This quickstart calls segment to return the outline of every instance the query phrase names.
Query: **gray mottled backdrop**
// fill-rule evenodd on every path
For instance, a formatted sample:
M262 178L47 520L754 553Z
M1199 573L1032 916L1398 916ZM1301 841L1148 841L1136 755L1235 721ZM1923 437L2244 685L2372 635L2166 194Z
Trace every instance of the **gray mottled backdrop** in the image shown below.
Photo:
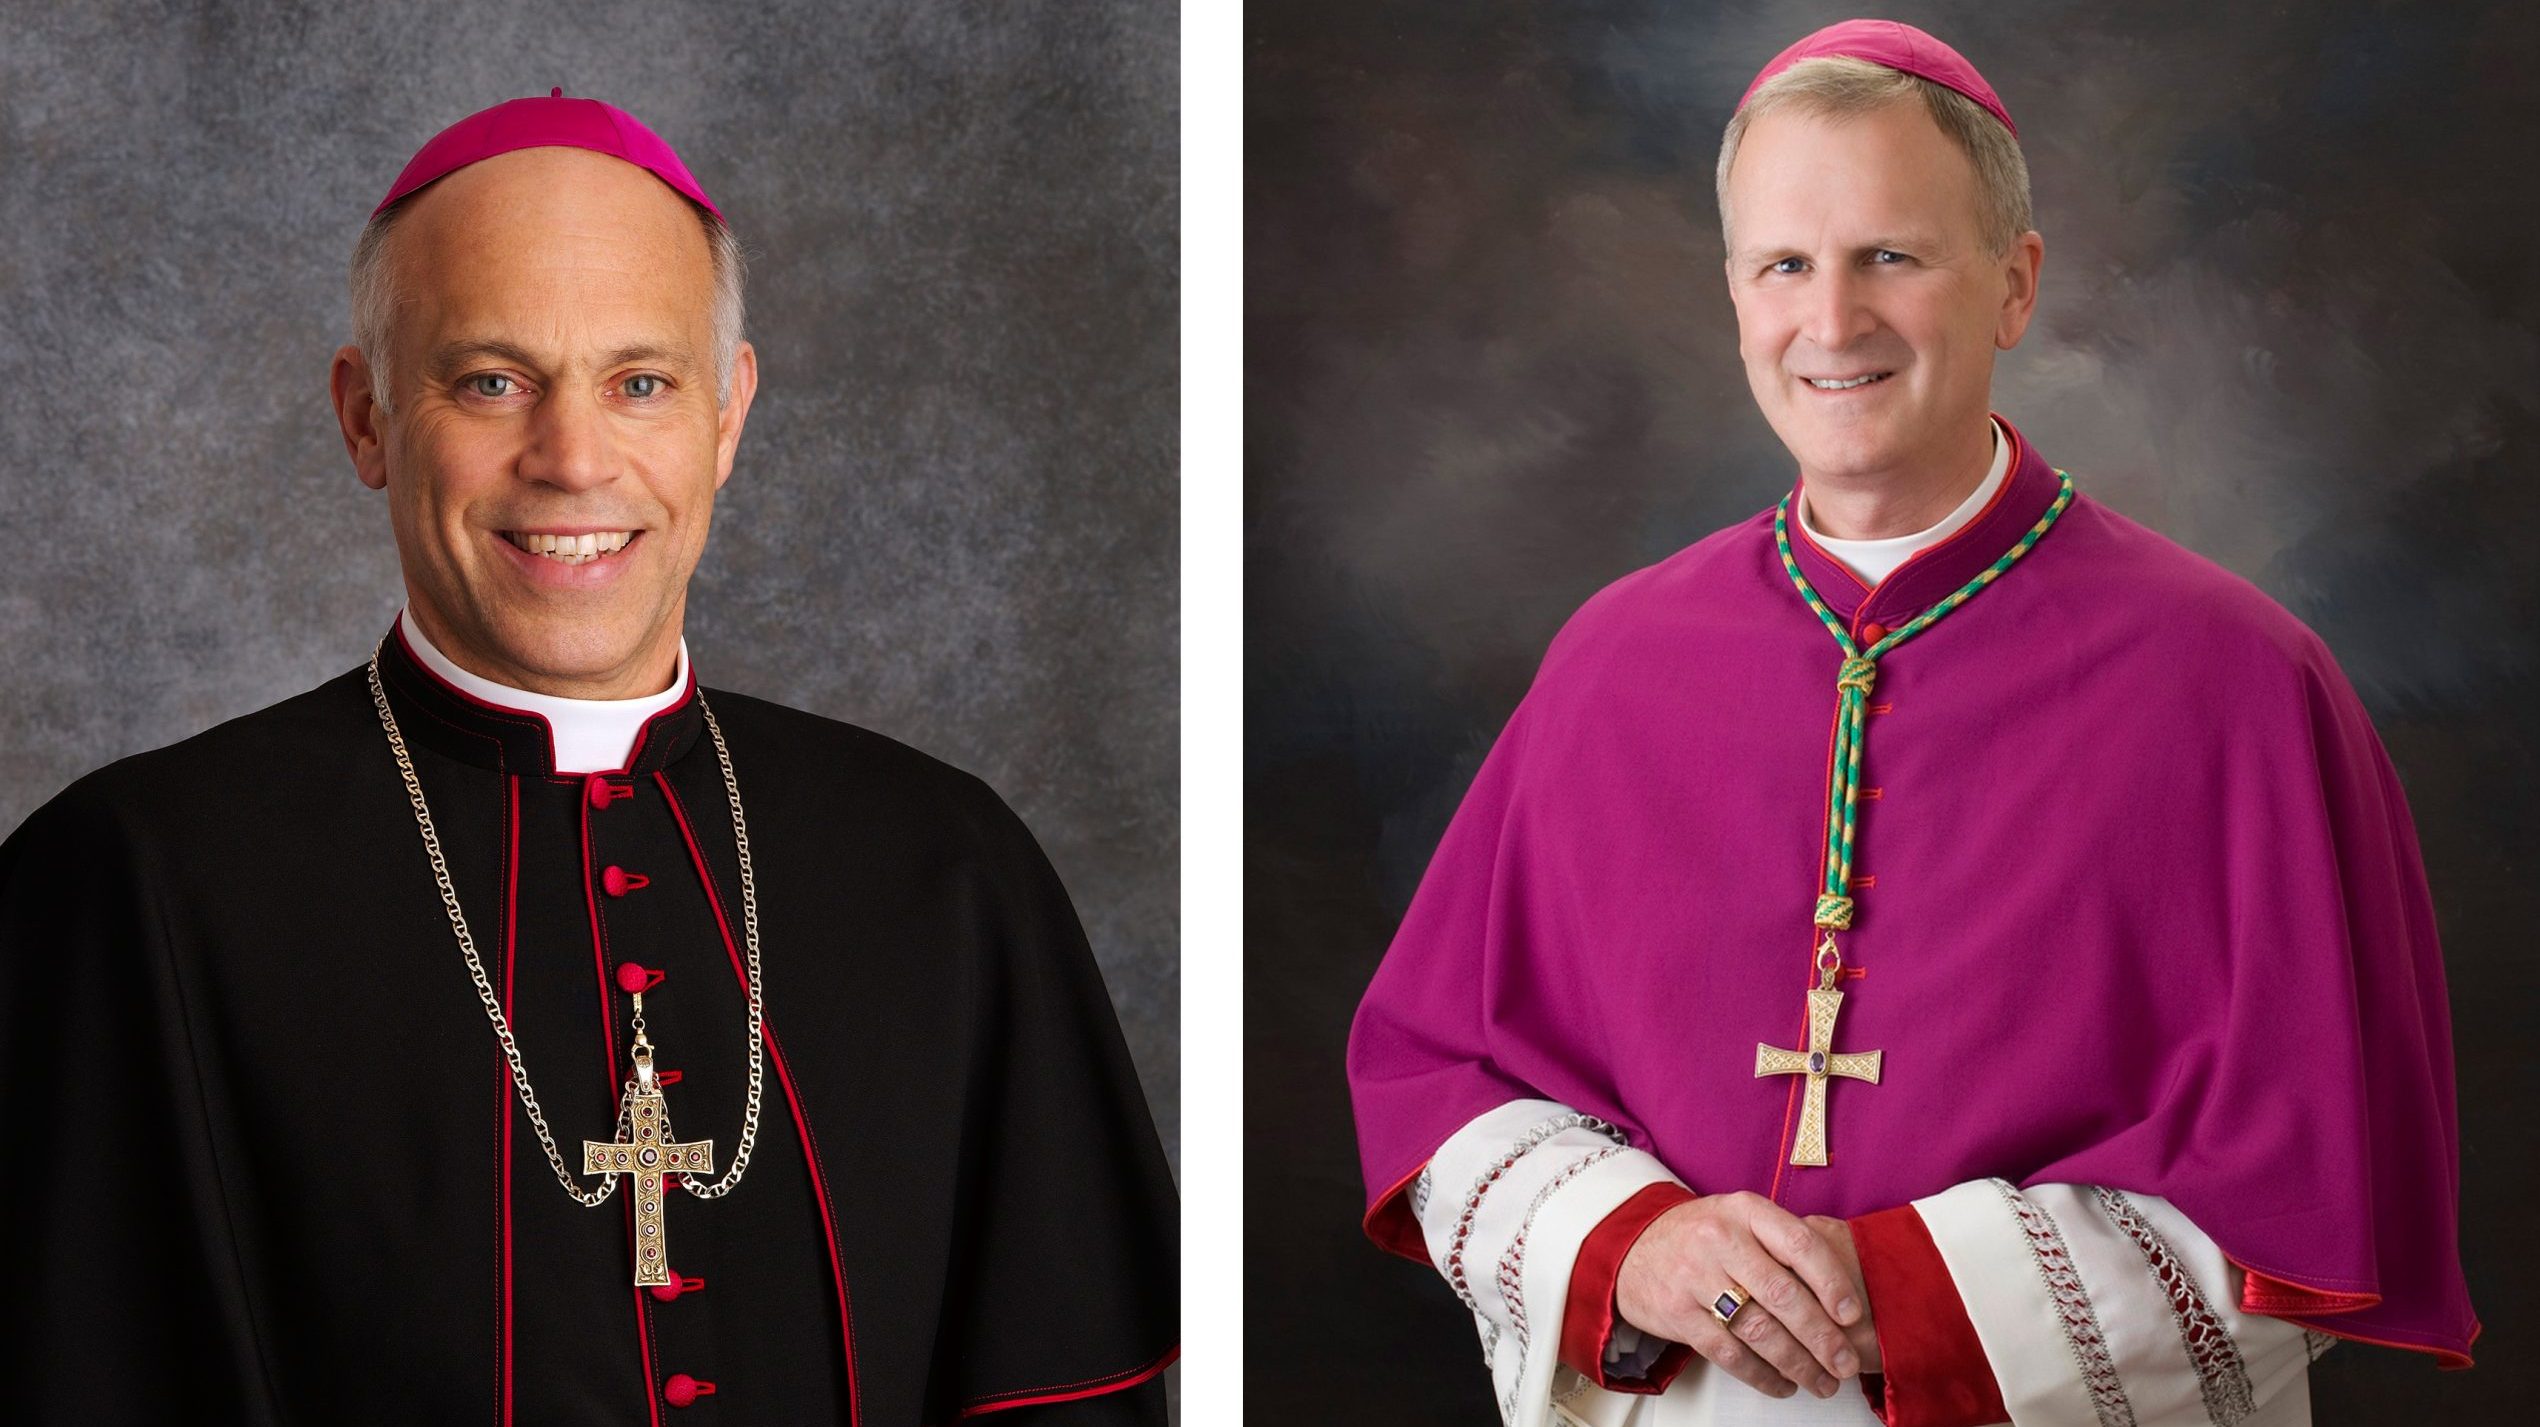
M1494 1416L1468 1319L1435 1276L1366 1244L1341 1062L1347 1020L1448 818L1558 623L1596 587L1768 506L1790 483L1792 463L1753 407L1737 357L1710 182L1721 126L1756 68L1794 38L1854 11L1832 5L1289 0L1248 14L1248 1170L1250 1408L1275 1420L1478 1424ZM2095 496L2254 580L2325 636L2372 710L2411 795L2448 955L2459 1070L2466 1270L2487 1330L2469 1374L2385 1349L2339 1347L2316 1367L2320 1423L2526 1420L2534 1304L2532 969L2535 630L2540 630L2540 209L2524 158L2540 140L2540 32L2529 6L2340 3L2311 6L1902 4L1871 12L1924 25L1973 59L2023 127L2047 254L2038 320L1998 368L1995 402Z
M0 9L0 656L0 830L87 769L280 699L358 664L402 598L384 500L354 480L326 399L328 361L346 333L345 262L362 220L419 143L468 111L556 86L628 107L676 145L753 253L750 308L763 385L692 594L688 635L701 679L880 729L983 776L1012 802L1048 848L1088 925L1167 1142L1178 1162L1178 17L1165 0L961 6L800 1L771 5L10 4Z

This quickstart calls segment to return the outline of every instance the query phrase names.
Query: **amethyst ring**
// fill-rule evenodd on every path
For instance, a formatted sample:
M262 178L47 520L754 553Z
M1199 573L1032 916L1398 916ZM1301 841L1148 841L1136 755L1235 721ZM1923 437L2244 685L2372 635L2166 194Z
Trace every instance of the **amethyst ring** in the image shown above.
M1730 1325L1736 1315L1749 1300L1748 1292L1733 1284L1710 1304L1711 1315L1723 1325Z

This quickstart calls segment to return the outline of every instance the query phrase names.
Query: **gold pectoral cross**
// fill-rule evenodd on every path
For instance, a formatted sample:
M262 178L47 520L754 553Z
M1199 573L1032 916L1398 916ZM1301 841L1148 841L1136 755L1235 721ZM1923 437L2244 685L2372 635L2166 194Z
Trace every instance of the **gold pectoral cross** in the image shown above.
M663 1139L667 1118L663 1098L650 1070L649 1047L642 1047L637 1060L639 1076L636 1086L628 1092L627 1111L633 1139L605 1142L585 1141L585 1174L631 1175L635 1202L635 1287L673 1283L662 1205L663 1180L666 1173L708 1174L712 1173L712 1141L673 1143Z
M1825 1125L1828 1077L1842 1076L1874 1083L1879 1082L1883 1051L1835 1055L1831 1049L1834 1029L1844 994L1828 985L1808 991L1808 1035L1805 1050L1789 1050L1758 1043L1755 1075L1803 1074L1806 1078L1802 1112L1789 1163L1804 1166L1823 1166L1828 1163Z

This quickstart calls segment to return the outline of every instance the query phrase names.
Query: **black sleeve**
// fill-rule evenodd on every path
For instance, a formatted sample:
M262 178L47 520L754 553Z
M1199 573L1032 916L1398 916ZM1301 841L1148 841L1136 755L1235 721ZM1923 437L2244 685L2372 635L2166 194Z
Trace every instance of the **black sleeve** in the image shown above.
M0 1174L0 1221L11 1228L8 1331L0 1334L0 1368L10 1422L100 1424L274 1422L240 1280L198 1083L182 988L136 840L108 802L82 783L38 811L0 847L0 1123L9 1129L10 1163Z
M1178 1351L1178 1198L1104 983L1058 877L1019 820L980 784L975 822L985 852L976 910L984 953L968 988L974 1011L955 1262L939 1337L933 1401L939 1419L992 1414L1021 1426L1164 1422L1162 1373Z

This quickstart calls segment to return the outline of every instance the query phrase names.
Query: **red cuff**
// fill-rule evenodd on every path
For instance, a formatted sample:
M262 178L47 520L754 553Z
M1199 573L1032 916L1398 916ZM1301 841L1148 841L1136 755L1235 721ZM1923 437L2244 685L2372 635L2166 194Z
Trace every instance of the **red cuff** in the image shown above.
M1888 1427L1970 1427L2007 1422L2010 1416L1959 1293L1920 1214L1908 1204L1849 1220L1875 1325L1882 1371L1860 1379L1873 1407Z
M1591 1232L1582 1245L1572 1271L1560 1339L1560 1360L1602 1388L1623 1393L1654 1394L1663 1392L1690 1359L1690 1347L1670 1343L1642 1379L1609 1378L1604 1363L1617 1321L1615 1294L1621 1268L1630 1249L1651 1223L1666 1211L1698 1197L1679 1183L1661 1182L1645 1186L1610 1213Z

